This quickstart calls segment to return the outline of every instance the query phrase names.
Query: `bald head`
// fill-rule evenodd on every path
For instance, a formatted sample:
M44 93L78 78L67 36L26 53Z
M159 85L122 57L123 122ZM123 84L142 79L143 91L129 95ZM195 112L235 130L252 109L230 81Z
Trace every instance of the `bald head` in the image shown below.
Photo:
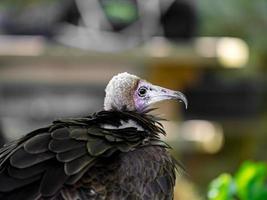
M105 90L106 94L104 102L104 110L121 110L125 108L130 111L135 111L141 112L150 105L156 102L169 99L177 99L184 102L187 107L187 101L185 97L181 92L175 91L170 90L159 86L153 85L150 83L126 72L117 75L112 78L109 82Z

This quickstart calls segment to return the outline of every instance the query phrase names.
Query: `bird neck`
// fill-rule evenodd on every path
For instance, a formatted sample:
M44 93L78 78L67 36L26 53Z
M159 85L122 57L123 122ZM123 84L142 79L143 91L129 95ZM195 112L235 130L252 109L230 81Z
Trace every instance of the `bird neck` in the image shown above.
M149 109L141 113L134 110L132 111L126 110L124 106L124 109L119 111L117 110L107 110L101 111L95 114L95 118L106 124L105 126L110 125L114 127L127 128L133 127L138 129L136 130L143 130L150 134L151 134L157 137L162 134L162 135L166 135L162 125L159 121L164 119L162 119L154 116L148 113L154 109Z
M115 111L113 110L120 111L128 110L130 111L134 111L135 109L134 101L132 97L132 96L131 92L129 95L125 95L125 96L122 95L117 95L115 96L111 94L106 94L104 101L104 110L107 111ZM117 97L119 96L119 98Z

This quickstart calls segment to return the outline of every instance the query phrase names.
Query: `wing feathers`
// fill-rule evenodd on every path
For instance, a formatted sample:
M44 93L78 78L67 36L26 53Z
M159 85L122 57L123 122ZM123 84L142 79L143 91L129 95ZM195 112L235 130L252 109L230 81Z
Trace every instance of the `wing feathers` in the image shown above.
M87 152L86 148L84 147L80 148L79 148L64 152L60 153L57 154L56 157L58 161L63 162L69 162L82 156L86 154Z
M27 152L22 148L19 148L10 158L10 164L15 167L20 168L24 168L32 166L36 164L47 160L55 156L55 154L51 152L47 152L36 154L30 154Z
M39 176L35 176L27 179L17 179L9 176L7 173L4 172L0 174L0 192L7 192L15 189L29 184L39 179L40 178Z
M71 150L75 148L80 148L85 146L85 143L78 141L77 141L73 139L60 140L52 139L49 144L48 147L50 151L51 149L51 151L56 153L60 153Z
M112 149L112 145L101 138L96 138L92 137L88 140L87 145L87 149L90 155L94 156L98 156L102 154L106 151L110 149L111 147Z
M71 138L73 138L77 140L82 140L87 141L89 136L88 133L88 129L86 128L76 128L71 130L71 135L70 133Z
M28 152L32 154L36 154L41 153L48 151L48 146L50 139L50 133L47 133L43 134L37 135L31 138L27 141L26 141L24 145L24 149Z
M40 193L43 195L41 196L48 197L53 196L62 186L67 179L68 177L64 172L64 168L62 164L60 163L54 162L49 164L51 165L51 166L47 168L46 172L44 175L40 185Z
M139 114L132 112L103 111L95 114L92 117L66 120L59 120L54 122L51 126L34 131L17 141L11 143L0 149L0 199L7 199L14 200L17 192L18 196L27 199L52 199L56 197L60 190L65 184L70 185L76 184L84 175L88 176L92 170L98 170L99 166L103 167L103 163L114 162L113 155L119 152L128 152L136 149L139 147L147 145L147 139L153 142L149 143L154 146L168 147L163 143L159 142L159 134L164 133L163 129L157 126L156 118L147 117L143 114ZM121 125L121 121L126 121L133 120L141 126L144 127L144 131L139 131L134 127L129 127L118 129L105 129L103 124L109 124L115 127ZM170 179L155 181L155 186L164 193L167 192Z
M22 179L26 179L32 177L45 171L46 167L46 163L42 162L42 163L37 164L30 167L25 168L21 169L11 166L8 167L8 171L9 175L15 178Z
M95 158L88 155L85 155L81 157L69 162L65 163L64 168L66 174L69 175L73 175L77 173L82 170L82 169L88 165L94 160L95 160Z
M79 172L74 175L70 176L66 182L66 184L71 185L75 184L84 174L85 173L86 173L89 168L94 164L94 162L93 160L90 164L85 167Z
M69 139L69 137L70 133L68 128L66 127L62 127L64 128L60 128L53 131L52 132L51 134L52 138L59 140L62 140Z

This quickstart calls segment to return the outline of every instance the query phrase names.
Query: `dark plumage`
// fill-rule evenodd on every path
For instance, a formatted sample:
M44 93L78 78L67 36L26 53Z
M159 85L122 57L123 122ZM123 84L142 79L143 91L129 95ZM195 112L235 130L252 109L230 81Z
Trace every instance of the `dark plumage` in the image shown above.
M19 139L4 146L0 151L0 200L40 200L45 199L68 200L117 200L121 199L138 200L173 200L173 189L175 182L175 162L168 152L169 146L160 139L160 135L165 133L159 119L149 114L147 109L139 110L131 110L125 106L117 104L121 109L114 108L96 113L88 117L62 120L57 120L50 126L36 130ZM113 106L112 100L117 96L113 96L105 103L108 108L110 102ZM141 102L139 98L138 103L140 109ZM161 91L165 95L169 91Z
M0 164L0 199L10 200L17 199L114 199L172 199L173 186L175 181L174 162L167 152L168 145L159 139L160 134L166 134L155 117L146 113L138 113L130 111L102 111L91 116L77 119L59 120L54 122L51 126L34 131L19 140L6 145L1 149ZM105 129L103 125L119 126L131 119L144 129L141 131L134 127L118 129Z

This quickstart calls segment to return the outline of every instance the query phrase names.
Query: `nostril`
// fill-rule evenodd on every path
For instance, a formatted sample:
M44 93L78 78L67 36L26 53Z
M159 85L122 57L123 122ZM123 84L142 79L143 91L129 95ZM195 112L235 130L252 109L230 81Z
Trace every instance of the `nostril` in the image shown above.
M161 92L166 93L168 92L164 89L161 89Z

